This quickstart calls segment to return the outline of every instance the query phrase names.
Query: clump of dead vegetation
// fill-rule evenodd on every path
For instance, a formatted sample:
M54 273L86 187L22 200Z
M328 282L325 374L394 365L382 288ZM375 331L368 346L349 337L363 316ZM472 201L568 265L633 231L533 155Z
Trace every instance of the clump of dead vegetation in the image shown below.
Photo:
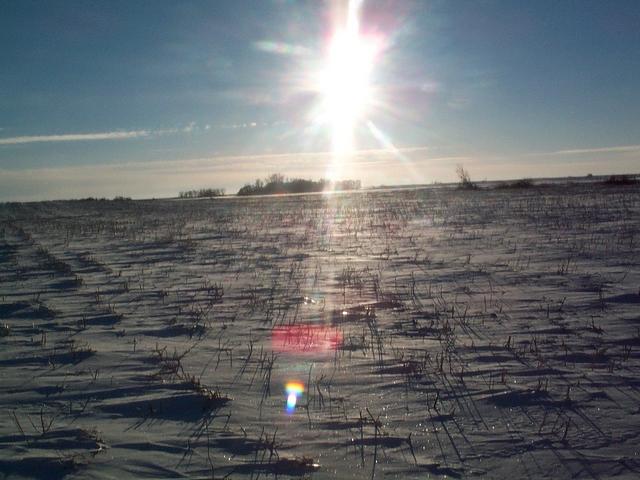
M183 360L193 347L179 354L175 349L172 354L168 354L166 346L162 348L156 345L154 351L154 359L160 364L160 368L156 375L159 377L167 377L179 380L183 384L185 388L194 392L203 399L203 410L220 407L232 400L229 396L222 394L218 388L212 388L203 384L200 378L193 374L186 372L182 363Z
M5 323L4 323L0 325L0 337L5 337L10 335L11 333L11 329L9 325Z

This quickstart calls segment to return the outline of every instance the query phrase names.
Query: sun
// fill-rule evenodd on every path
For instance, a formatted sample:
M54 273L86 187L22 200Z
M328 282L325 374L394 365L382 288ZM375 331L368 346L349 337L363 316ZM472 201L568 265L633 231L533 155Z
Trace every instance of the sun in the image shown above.
M358 122L363 119L372 101L371 75L374 63L376 49L373 41L360 34L358 12L361 2L353 1L349 3L347 22L344 27L335 31L329 44L325 66L321 73L319 85L323 103L322 110L324 119L331 131L332 149L334 153L348 153L354 149L354 130Z

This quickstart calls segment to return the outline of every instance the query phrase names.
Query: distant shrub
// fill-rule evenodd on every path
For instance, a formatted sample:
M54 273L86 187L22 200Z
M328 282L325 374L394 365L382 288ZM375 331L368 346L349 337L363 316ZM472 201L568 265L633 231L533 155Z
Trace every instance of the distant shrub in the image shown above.
M469 172L464 168L462 164L458 164L456 168L456 173L459 179L459 183L458 188L468 190L478 189L479 187L473 182L471 180Z
M521 179L511 182L506 182L498 184L495 188L500 189L526 189L531 188L536 184L530 179Z
M601 183L608 185L622 186L623 185L631 185L640 183L638 179L632 176L628 175L611 175L605 180Z

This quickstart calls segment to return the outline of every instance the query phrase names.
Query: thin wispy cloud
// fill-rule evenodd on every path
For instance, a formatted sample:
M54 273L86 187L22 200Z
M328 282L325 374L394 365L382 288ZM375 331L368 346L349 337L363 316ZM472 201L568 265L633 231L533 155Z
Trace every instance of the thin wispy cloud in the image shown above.
M260 125L256 122L247 122L249 123L229 124L230 125L225 124L220 127L222 128L229 129L233 129L254 128ZM262 124L265 125L267 124Z
M640 152L640 145L624 145L620 146L602 147L595 148L573 149L561 150L550 153L553 155L575 155L597 153L609 153Z
M183 128L152 130L147 129L141 130L122 131L122 130L107 132L58 134L48 135L20 136L0 138L0 145L13 145L50 142L68 142L91 141L118 140L124 140L171 134L182 133L191 133L198 129L196 122L191 122Z
M546 159L550 161L558 161L557 157L590 157L597 155L609 158L615 158L629 156L628 154L640 153L640 145L632 144L630 145L618 145L603 147L594 147L576 148L547 151L535 151L517 154L516 157L523 158L533 158ZM507 156L501 155L500 158L504 160L512 160L514 155ZM568 158L564 161L574 161Z
M11 145L46 142L64 142L85 141L108 140L122 140L135 138L146 137L153 133L148 130L138 130L134 131L119 131L109 132L70 134L48 135L26 136L20 136L4 138L0 138L0 145Z
M263 40L254 43L254 48L260 51L280 55L284 55L301 56L308 55L312 52L308 48L298 45L282 42Z
M183 132L186 133L190 133L194 131L197 127L197 126L196 122L191 121L187 126L183 128Z

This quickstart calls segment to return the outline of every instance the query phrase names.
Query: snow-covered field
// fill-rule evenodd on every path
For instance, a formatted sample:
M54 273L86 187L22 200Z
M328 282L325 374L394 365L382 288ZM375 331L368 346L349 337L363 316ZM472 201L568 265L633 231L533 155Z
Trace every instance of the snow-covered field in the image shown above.
M440 188L319 195L205 200L95 201L0 205L0 477L73 478L242 478L302 476L313 478L639 478L640 463L640 187L576 184L519 190L462 191Z

